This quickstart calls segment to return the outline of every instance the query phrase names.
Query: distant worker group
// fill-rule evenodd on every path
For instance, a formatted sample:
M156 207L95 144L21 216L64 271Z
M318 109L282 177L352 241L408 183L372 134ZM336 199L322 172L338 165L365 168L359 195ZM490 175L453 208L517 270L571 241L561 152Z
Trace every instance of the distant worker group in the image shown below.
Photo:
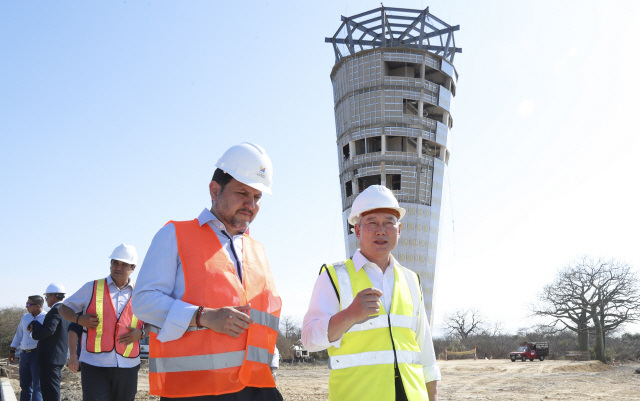
M130 277L137 267L137 252L133 246L121 244L110 255L110 274L88 282L68 298L63 285L51 284L44 296L29 296L26 313L22 318L11 346L10 362L17 348L21 347L20 370L21 400L60 401L60 375L69 350L69 370L80 373L84 401L134 401L140 365L140 341L149 335L149 391L163 400L275 401L284 399L276 387L274 370L278 367L277 339L282 301L278 294L263 246L249 235L249 226L260 210L262 194L271 194L274 167L263 148L250 142L230 147L219 159L208 189L212 204L191 221L169 221L153 238L134 287ZM329 350L329 400L336 400L437 400L437 382L440 378L417 274L400 265L391 254L401 235L401 220L405 213L390 190L377 184L366 188L354 201L349 220L361 245L351 259L322 266L303 322L302 341L309 351ZM44 299L51 309L45 314L42 308Z

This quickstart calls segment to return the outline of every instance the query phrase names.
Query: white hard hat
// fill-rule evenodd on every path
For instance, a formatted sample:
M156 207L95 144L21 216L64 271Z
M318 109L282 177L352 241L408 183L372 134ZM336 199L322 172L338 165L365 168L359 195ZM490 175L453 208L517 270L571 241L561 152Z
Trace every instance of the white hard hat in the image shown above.
M66 291L63 285L56 283L51 283L47 288L45 292L45 294L49 294L60 293L64 294L67 292Z
M224 171L240 182L253 188L268 194L272 194L271 190L273 170L271 161L263 148L255 144L245 142L241 144L233 146L227 150L214 166Z
M136 265L138 256L135 247L131 245L122 244L115 248L110 257L110 259L114 260L118 260L129 264Z
M404 208L400 207L397 200L391 191L387 187L380 185L371 185L362 192L358 196L353 203L348 220L349 224L355 225L359 217L365 212L376 209L391 209L396 210L399 214L398 220L402 219L406 212Z

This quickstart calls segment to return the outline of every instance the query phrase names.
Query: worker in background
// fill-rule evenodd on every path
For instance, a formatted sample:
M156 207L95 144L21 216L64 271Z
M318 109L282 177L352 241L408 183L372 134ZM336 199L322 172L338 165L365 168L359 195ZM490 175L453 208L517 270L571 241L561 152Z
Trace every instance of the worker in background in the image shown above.
M314 352L328 349L330 360L329 397L330 401L373 400L389 401L394 400L437 400L437 382L440 378L417 275L399 264L391 254L401 235L401 220L405 213L390 190L384 186L374 185L364 190L354 201L348 221L354 228L360 246L351 259L331 265L323 265L313 291L309 307L303 321L302 341L308 350Z
M105 278L87 282L75 293L66 299L59 311L63 317L86 328L86 333L82 333L82 348L80 356L82 390L84 399L94 401L134 401L137 390L138 373L140 366L140 340L144 337L143 322L133 314L130 302L134 286L130 278L137 264L137 253L134 246L121 244L113 252L110 257L110 275Z
M157 327L150 329L150 394L161 396L161 400L179 400L195 398L202 400L282 400L271 373L281 305L262 245L244 233L259 212L263 193L271 194L272 164L265 151L255 144L243 143L228 149L218 161L209 189L212 205L210 210L204 209L197 218L189 221L170 221L156 234L146 255L133 296L133 311L148 323Z
M37 340L32 339L27 328L33 320L43 323L46 314L43 310L43 298L38 295L28 296L26 304L27 312L22 316L15 334L10 346L9 362L14 364L15 358L16 348L20 347L21 351L19 367L20 385L21 388L20 401L42 401L40 386L39 371L39 367L36 355Z
M47 287L45 294L45 300L50 308L42 323L36 320L31 322L27 328L31 333L31 337L38 342L36 350L39 367L41 392L43 401L60 401L60 385L62 368L67 361L68 343L68 322L60 316L59 309L65 296L66 290L61 284L53 283Z

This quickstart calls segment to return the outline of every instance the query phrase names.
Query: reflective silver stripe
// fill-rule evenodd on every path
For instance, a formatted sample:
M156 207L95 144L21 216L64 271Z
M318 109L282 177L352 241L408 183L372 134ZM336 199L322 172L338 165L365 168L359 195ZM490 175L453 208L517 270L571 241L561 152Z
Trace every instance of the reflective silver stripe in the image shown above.
M418 365L422 365L422 360L421 353L413 351L405 350L396 350L397 357L398 359L398 363L414 364Z
M156 334L160 334L161 330L159 327L152 325L148 324L149 330L149 331L154 333ZM186 329L186 332L193 331L203 330L207 329L206 327L200 328L199 328L195 326L191 326Z
M348 332L355 332L383 328L388 328L388 320L386 315L381 315L377 316L371 317L369 319L361 323L356 324L349 329ZM411 316L393 314L389 314L391 322L393 327L397 327L410 329L416 332L414 326L418 325Z
M414 323L412 327L411 327L414 332L416 332L418 327L418 323L420 308L420 292L417 281L417 278L415 274L407 268L401 267L406 279L408 286L410 290L413 304L413 317Z
M360 366L365 366L385 364L394 364L394 350L387 350L385 351L379 351L365 352L356 354L352 354L333 356L329 358L329 369L342 369ZM420 352L396 350L398 357L398 363L421 364L421 356Z
M254 309L250 309L250 316L252 320L256 323L270 328L275 331L278 331L279 327L279 318L273 315L266 312L261 311Z
M352 302L354 298L352 290L350 278L345 264L342 263L333 265L338 279L340 296L341 305L341 309L344 310L349 307Z
M250 361L267 364L270 365L273 358L273 354L272 354L266 349L253 346L248 346L247 355L247 360Z
M183 372L221 369L225 368L242 366L244 360L245 350L225 353L178 357L156 358L149 358L149 371L155 373Z

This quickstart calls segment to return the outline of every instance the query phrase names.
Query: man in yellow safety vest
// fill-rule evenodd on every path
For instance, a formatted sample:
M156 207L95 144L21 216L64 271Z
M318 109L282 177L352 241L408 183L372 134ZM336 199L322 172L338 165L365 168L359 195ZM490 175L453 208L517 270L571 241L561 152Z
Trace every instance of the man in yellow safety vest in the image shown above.
M328 349L330 360L329 401L382 400L424 400L437 401L437 382L440 378L417 275L399 264L391 254L398 242L401 232L400 221L405 213L390 190L384 186L374 185L364 190L354 201L348 221L354 227L360 246L351 259L330 265L323 265L313 291L309 307L303 322L302 341L309 351Z
M61 315L67 320L81 325L85 328L81 341L82 350L80 356L83 399L88 400L107 401L111 400L134 401L137 390L138 371L140 366L140 348L139 341L144 337L143 322L133 315L130 299L134 288L130 276L137 265L137 252L133 246L122 244L111 253L111 273L108 277L88 282L66 300L59 310Z

